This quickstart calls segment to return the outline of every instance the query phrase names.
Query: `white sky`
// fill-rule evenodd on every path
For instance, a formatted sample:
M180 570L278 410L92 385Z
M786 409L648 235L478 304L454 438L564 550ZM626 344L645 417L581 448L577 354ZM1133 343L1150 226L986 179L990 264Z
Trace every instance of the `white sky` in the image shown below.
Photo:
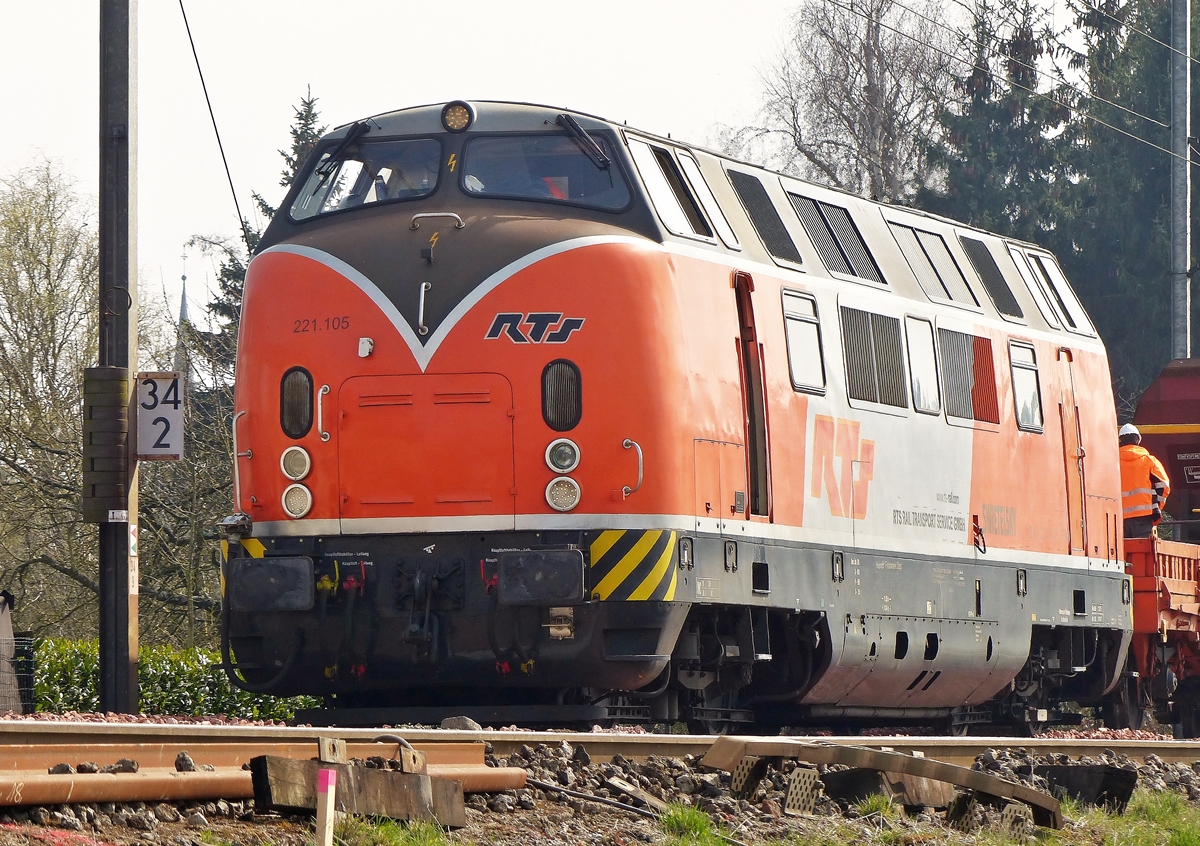
M659 133L703 143L716 123L736 125L752 122L760 99L759 75L781 48L794 0L752 0L741 5L713 0L602 0L595 2L465 0L454 3L415 3L379 0L184 0L243 213L253 215L252 190L276 205L281 200L279 149L288 147L292 110L310 85L328 127L403 107L460 98L538 102L587 112ZM177 310L185 242L196 233L236 236L237 222L177 0L143 0L139 5L139 121L138 262L145 293L168 291L173 312ZM0 67L0 178L47 157L62 165L94 204L98 181L98 4L95 0L0 0L5 35ZM214 264L192 250L186 264L191 315L198 319L214 285Z

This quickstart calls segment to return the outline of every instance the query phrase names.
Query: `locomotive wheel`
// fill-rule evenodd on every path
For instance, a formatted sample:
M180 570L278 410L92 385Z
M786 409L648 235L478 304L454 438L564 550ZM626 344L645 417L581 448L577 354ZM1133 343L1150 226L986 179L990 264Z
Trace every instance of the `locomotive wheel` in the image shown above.
M734 724L728 721L714 720L687 720L687 726L689 734L700 735L724 735L730 733Z
M1129 729L1138 730L1142 728L1146 717L1146 711L1141 705L1137 678L1125 678L1113 692L1110 699L1104 703L1102 710L1102 718L1107 727L1115 729Z
M1200 737L1200 699L1190 697L1177 701L1178 717L1179 721L1176 728L1176 737L1189 739Z

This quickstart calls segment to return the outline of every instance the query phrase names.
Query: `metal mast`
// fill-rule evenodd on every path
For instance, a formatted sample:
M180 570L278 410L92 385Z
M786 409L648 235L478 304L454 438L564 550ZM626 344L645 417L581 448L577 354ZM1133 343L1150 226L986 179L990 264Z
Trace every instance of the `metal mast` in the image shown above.
M1173 359L1189 358L1191 353L1191 293L1190 289L1191 243L1190 212L1191 202L1190 155L1191 119L1190 114L1191 94L1190 71L1190 0L1172 0L1171 44L1173 48L1171 66L1172 85L1171 90L1171 149L1173 153L1171 171L1171 281L1171 351Z
M100 186L99 235L100 264L99 319L99 367L89 370L89 377L109 382L108 395L124 395L126 437L113 439L112 446L125 453L125 468L114 465L120 460L113 451L112 465L95 464L96 473L125 471L127 482L91 492L109 494L113 501L96 517L99 524L100 708L105 711L137 713L139 701L137 670L138 650L138 577L136 539L137 509L136 465L128 436L128 405L137 356L136 215L137 109L136 58L137 43L137 0L100 0L100 102L99 106ZM86 463L89 424L94 431L103 428L96 419L109 415L102 410L108 407L100 400L86 404L84 427ZM116 396L110 405L116 413L122 410Z

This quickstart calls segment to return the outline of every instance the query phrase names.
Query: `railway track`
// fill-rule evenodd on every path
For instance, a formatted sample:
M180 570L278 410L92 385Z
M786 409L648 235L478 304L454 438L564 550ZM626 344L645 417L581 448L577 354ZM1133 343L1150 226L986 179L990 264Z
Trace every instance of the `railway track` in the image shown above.
M222 762L220 766L238 766L258 749L276 748L271 754L314 754L318 737L337 737L346 741L353 755L370 754L374 739L382 733L398 734L416 746L431 751L431 763L454 760L454 749L465 744L490 743L496 757L507 756L525 746L568 744L585 747L594 759L606 759L618 754L635 761L651 756L678 757L704 755L715 741L713 736L535 731L412 729L378 729L311 727L70 722L0 721L0 769L31 769L37 755L59 756L48 765L84 755L99 756L99 752L140 761L143 766L170 766L179 751L189 751L198 761L205 748ZM1022 747L1035 755L1098 756L1108 749L1137 761L1152 753L1167 763L1200 761L1200 740L1140 740L1053 738L873 736L804 738L833 744L907 753L968 767L987 749Z

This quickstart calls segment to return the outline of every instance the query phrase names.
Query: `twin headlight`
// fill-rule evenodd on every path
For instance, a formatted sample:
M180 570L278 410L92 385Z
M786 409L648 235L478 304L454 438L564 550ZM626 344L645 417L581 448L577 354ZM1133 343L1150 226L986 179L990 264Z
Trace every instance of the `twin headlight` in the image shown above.
M561 512L570 511L577 506L581 497L580 485L573 479L565 475L559 475L548 483L545 493L546 500L550 507ZM580 448L568 438L560 438L551 442L546 449L545 458L548 467L556 473L563 474L571 472L578 466L580 459Z
M280 463L281 470L286 477L294 482L284 490L281 501L285 511L292 519L299 519L308 514L313 504L313 497L308 488L298 482L307 477L312 467L312 461L307 451L298 446L290 446L281 454Z
M566 474L576 469L580 461L580 451L578 445L566 438L559 438L550 443L545 451L545 459L549 468L560 475L550 481L545 492L546 502L554 509L561 512L570 511L578 505L581 497L581 488L577 482ZM290 446L282 454L280 460L281 472L294 482L283 491L282 506L290 518L299 519L308 514L313 504L313 497L308 488L299 482L307 477L312 467L311 458L307 451L298 446Z

